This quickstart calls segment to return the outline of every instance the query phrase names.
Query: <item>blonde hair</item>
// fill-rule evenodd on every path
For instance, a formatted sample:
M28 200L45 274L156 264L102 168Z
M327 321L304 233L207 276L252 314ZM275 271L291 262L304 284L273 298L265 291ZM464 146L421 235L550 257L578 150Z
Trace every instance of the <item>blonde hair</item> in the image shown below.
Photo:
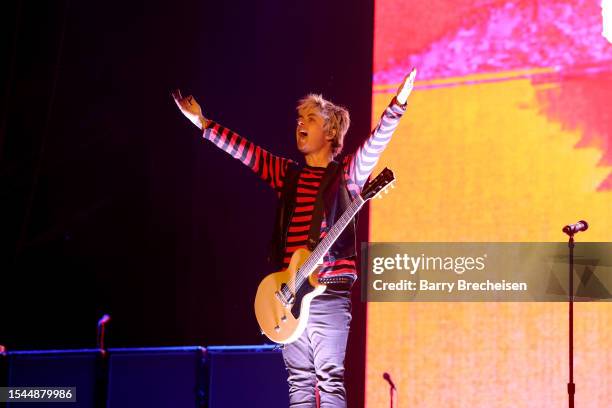
M332 145L332 152L335 157L342 151L344 137L348 130L350 123L350 118L348 110L341 106L336 105L329 101L323 98L321 94L310 94L302 98L298 103L297 110L309 108L317 108L324 120L324 130L329 134L333 134Z

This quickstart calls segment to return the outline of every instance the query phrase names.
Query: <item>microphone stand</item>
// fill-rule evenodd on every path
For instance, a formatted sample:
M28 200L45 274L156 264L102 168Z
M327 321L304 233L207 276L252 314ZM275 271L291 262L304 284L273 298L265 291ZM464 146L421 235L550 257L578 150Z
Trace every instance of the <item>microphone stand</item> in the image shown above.
M389 386L390 404L390 408L397 408L397 390L395 385L391 379L390 375L387 373L383 373L383 378L388 382Z
M8 386L8 374L9 376L8 361L7 350L4 345L0 344L0 386L5 387L3 386ZM0 406L4 406L1 403Z
M111 320L110 316L105 314L98 322L97 329L97 346L99 353L96 360L95 379L94 391L95 401L94 408L106 408L108 403L108 390L109 368L109 358L105 340L105 331L107 323Z
M105 314L98 322L97 339L97 346L101 353L102 357L106 357L107 352L106 348L105 339L105 329L107 324L111 319L109 315Z
M573 314L574 294L573 280L574 258L574 235L581 231L586 231L589 226L585 220L581 220L575 224L567 225L561 230L569 236L568 246L569 250L569 291L568 295L569 309L569 340L568 344L569 352L569 381L567 385L569 404L569 408L574 408L575 385L573 380L573 322L574 318Z
M569 408L574 408L574 403L575 387L573 375L573 305L574 301L573 278L573 262L574 238L573 234L569 234L569 239L568 243L569 251L569 291L568 295L569 307L568 314L569 312L569 380L567 387L569 402Z
M392 387L390 387L390 408L397 408L397 399L396 388Z

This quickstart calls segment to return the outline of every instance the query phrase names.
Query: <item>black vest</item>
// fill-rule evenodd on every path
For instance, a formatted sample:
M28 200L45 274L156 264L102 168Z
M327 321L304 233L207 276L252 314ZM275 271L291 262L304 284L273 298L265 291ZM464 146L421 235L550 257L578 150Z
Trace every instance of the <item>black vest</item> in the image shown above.
M288 228L295 209L297 185L301 168L291 164L287 170L277 208L273 236L271 241L268 259L276 271L282 268ZM330 178L328 184L323 192L324 214L327 229L331 228L352 202L344 177L343 166L338 161L333 161L328 165L321 181L321 187L326 183L326 178ZM356 236L355 231L356 220L352 219L345 229L329 250L330 261L356 256Z

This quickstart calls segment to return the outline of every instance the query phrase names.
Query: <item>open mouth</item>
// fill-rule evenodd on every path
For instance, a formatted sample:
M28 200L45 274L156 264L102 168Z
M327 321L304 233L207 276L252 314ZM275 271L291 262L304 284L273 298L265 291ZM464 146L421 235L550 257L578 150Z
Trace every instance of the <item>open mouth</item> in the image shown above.
M298 143L306 143L306 141L308 134L306 130L299 130L298 133Z

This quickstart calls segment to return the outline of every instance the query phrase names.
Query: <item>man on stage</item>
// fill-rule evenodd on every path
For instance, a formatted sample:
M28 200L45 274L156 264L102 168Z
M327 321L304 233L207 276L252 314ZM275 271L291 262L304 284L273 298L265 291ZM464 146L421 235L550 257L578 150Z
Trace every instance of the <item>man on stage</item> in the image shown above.
M360 192L386 146L406 109L407 100L412 90L416 73L414 68L406 77L367 140L354 153L341 155L344 137L350 124L349 112L318 95L310 94L298 102L295 137L298 150L304 155L305 166L272 154L212 120L205 118L198 103L191 95L183 97L179 90L173 91L173 97L181 112L195 125L203 131L203 137L246 165L275 190L279 199L274 235L269 259L277 269L285 269L296 249L314 245L309 234L316 208L322 208L322 217L314 217L321 220L319 239L324 237L336 220ZM321 407L346 407L346 394L344 384L344 361L351 317L350 289L357 276L355 238L355 225L354 220L344 231L325 256L318 274L318 281L327 285L325 292L313 299L306 329L296 341L284 346L283 356L288 372L290 407L315 407L315 386L319 388ZM322 194L318 194L320 185L326 186Z

